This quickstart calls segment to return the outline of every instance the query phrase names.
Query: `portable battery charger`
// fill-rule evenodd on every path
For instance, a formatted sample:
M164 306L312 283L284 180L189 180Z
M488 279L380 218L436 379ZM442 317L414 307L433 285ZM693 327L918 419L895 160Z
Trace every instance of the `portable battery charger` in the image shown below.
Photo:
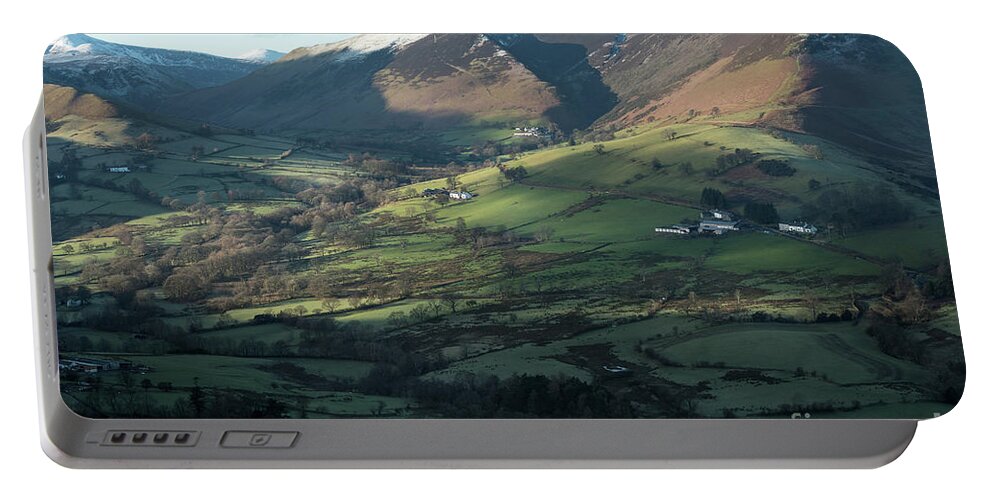
M876 36L848 34L464 34L332 35L76 35L63 36L44 51L44 94L24 141L43 448L54 461L72 467L877 467L900 456L920 421L950 412L964 391L965 366L923 95L917 72L897 48Z

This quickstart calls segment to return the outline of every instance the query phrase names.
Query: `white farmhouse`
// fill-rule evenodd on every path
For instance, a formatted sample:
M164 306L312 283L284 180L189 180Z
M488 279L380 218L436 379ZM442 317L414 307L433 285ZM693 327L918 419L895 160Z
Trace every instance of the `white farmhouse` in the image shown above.
M731 212L723 210L717 209L714 209L701 213L701 219L711 219L729 221L733 220L734 216Z
M778 225L780 231L787 232L791 232L810 235L815 235L818 231L817 227L805 222L799 222L785 223L781 222Z
M468 200L473 198L473 194L465 191L453 191L448 193L451 199L462 200Z
M515 127L513 136L518 137L534 137L539 138L544 137L550 135L548 130L542 127Z

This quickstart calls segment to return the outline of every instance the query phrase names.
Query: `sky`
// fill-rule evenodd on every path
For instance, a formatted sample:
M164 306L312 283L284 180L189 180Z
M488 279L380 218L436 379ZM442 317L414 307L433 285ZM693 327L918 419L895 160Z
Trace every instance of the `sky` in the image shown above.
M348 38L352 34L110 34L88 33L88 35L110 42L139 46L194 51L229 57L237 57L251 50L262 48L275 50L281 52L288 52L295 48L336 41Z

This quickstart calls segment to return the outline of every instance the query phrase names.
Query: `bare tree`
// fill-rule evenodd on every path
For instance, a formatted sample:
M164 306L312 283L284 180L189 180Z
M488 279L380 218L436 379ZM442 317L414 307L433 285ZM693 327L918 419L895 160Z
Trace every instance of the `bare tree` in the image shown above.
M441 296L441 300L450 310L453 314L456 312L458 303L458 297L453 294L447 293Z
M697 295L695 291L689 291L687 295L687 312L692 308L696 307L697 299Z
M817 320L817 312L820 302L820 298L811 289L804 289L801 294L801 299L806 306L810 311L812 321Z
M354 309L358 308L361 304L363 300L362 296L356 295L350 295L347 300L351 308Z

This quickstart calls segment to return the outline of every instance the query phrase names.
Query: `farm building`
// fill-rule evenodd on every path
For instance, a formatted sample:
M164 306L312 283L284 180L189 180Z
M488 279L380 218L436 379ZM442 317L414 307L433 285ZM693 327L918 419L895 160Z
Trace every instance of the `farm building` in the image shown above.
M700 221L699 230L701 233L705 232L714 233L712 234L720 235L728 231L735 231L739 230L739 221L711 219L704 219Z
M111 173L127 173L131 172L131 171L130 167L126 166L116 166L114 167L109 167L108 166L107 171Z
M430 188L422 190L422 196L427 197L431 197L439 195L447 195L448 191L444 189Z
M739 230L739 221L734 220L734 214L727 211L717 209L713 209L700 213L699 232L704 233L705 232L720 235L728 231L735 231Z
M812 235L816 234L818 230L816 226L810 224L805 222L793 221L795 222L787 223L780 222L778 225L780 231L787 232L792 232Z
M464 191L454 191L449 193L450 198L460 200L467 200L471 199L474 195L468 192Z
M674 224L676 225L661 227L656 227L655 230L656 233L684 234L689 234L697 230L699 228L695 225L683 224Z
M86 373L94 373L102 371L110 371L130 367L130 363L124 364L118 361L102 359L78 358L62 358L59 362L59 367L64 370L81 372Z
M713 209L701 213L700 215L701 219L712 219L717 220L730 221L734 220L734 214L728 211L717 209Z
M515 127L513 136L518 137L535 137L537 138L549 136L549 132L545 128L541 127Z

